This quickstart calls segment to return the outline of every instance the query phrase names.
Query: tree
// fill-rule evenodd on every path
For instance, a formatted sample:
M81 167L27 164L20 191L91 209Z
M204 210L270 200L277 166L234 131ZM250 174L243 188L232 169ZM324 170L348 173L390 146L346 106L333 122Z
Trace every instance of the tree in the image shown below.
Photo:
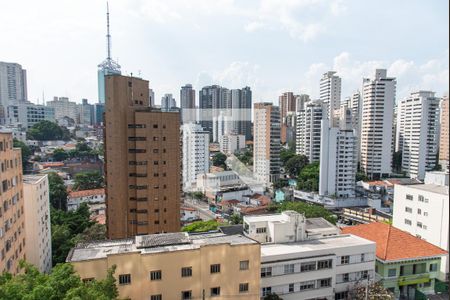
M198 221L183 227L182 230L184 232L205 232L213 230L217 230L220 224L215 220L211 220L207 221Z
M288 173L290 177L297 177L299 174L308 163L308 158L304 155L295 155L288 159L285 165L285 169L287 173Z
M32 152L29 146L24 143L23 142L16 139L14 139L13 142L13 147L21 148L22 164L23 171L25 171L29 159L32 154Z
M284 166L290 158L294 157L295 156L295 152L290 149L288 149L282 148L280 152L280 159L283 165Z
M249 148L248 148L243 151L243 152L234 154L236 155L236 156L243 164L248 165L252 165L253 163L253 153L251 149Z
M264 300L284 300L275 293L270 293L266 295L263 299Z
M243 224L243 217L241 215L237 214L232 214L234 215L231 215L229 220L230 224L234 224L235 225L239 224Z
M356 175L356 179L355 177L356 182L363 181L368 181L369 179L365 173L363 172L357 172Z
M217 167L227 168L225 162L227 158L227 156L221 152L219 152L213 156L213 165Z
M349 293L349 299L360 300L366 300L364 299L373 300L392 300L396 297L390 292L384 288L382 284L377 282L372 282L367 287L367 283L359 283L355 284L351 291ZM367 298L365 297L368 293Z
M36 267L21 260L20 265L22 272L14 276L8 273L3 273L0 277L0 299L8 300L35 299L81 299L92 300L96 299L107 300L117 299L118 292L114 276L115 266L107 270L107 275L105 279L101 280L95 280L88 282L83 282L75 272L74 267L70 264L66 263L55 266L50 274L40 273Z
M106 239L106 226L103 224L96 223L91 226L86 228L81 234L79 234L74 238L75 244L89 242L89 241L102 240Z
M52 172L48 174L49 188L49 196L52 207L62 210L66 210L67 202L67 190L63 180L57 173L53 172Z
M402 167L402 151L398 151L393 153L393 160L392 165L394 172L399 173L401 173Z
M197 200L203 200L205 196L204 195L202 192L198 191L192 193L192 197Z
M63 161L67 159L69 155L68 154L65 150L61 148L58 148L54 150L52 155L54 160L57 161Z
M46 140L70 140L70 132L65 128L61 127L57 124L53 122L47 120L43 120L35 124L28 130L27 135L27 139L43 141Z
M104 187L104 179L102 175L99 171L87 171L89 172L84 172L76 174L74 179L74 183L73 190L77 191L84 190L95 189Z
M308 192L318 191L319 181L319 174L320 166L319 162L313 162L313 163L306 165L301 171L298 177L297 187L299 190L310 191Z
M280 213L287 210L292 210L305 215L306 218L314 218L321 217L335 225L337 217L328 210L322 206L299 201L285 201L280 204L275 205L271 209L276 211Z

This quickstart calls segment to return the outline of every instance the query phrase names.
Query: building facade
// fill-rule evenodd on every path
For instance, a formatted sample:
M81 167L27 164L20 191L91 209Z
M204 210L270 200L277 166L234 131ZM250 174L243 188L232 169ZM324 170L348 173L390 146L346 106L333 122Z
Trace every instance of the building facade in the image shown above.
M341 94L341 79L334 71L330 71L323 74L323 76L320 81L320 99L326 107L326 111L327 111L326 115L330 120L334 117L334 112L340 108Z
M36 266L40 272L49 273L52 267L52 254L51 233L50 210L48 175L25 175L23 178L23 183L25 223L26 243L25 249L27 262Z
M449 111L449 100L448 95L443 97L441 102L440 121L440 135L439 158L439 162L444 170L448 170L449 168Z
M178 112L163 112L149 107L148 86L148 81L137 78L117 75L106 76L105 132L104 136L107 221L108 237L112 239L124 238L142 234L146 234L178 231L180 227L181 157L180 134L180 118Z
M192 86L191 84L185 84L187 85L181 87L180 94L180 106L181 122L183 123L196 122L196 106L195 91Z
M321 137L321 122L323 118L326 118L326 107L324 107L321 101L313 101L306 104L305 110L301 111L300 112L297 117L296 151L297 155L304 155L308 157L309 162L319 161L320 157Z
M20 124L23 128L29 129L35 124L45 120L55 122L55 112L54 108L42 105L37 105L33 103L26 101L20 102L15 102L8 106L6 113L6 117L3 123L6 125L13 125L15 126Z
M182 126L183 142L183 149L182 153L183 157L182 165L183 177L183 191L190 191L195 183L199 174L204 174L209 172L209 133L206 131L198 124L189 123Z
M280 175L280 169L281 165L280 158L280 119L279 108L270 103L254 103L254 146L253 150L254 156L253 170L255 179L266 184L272 183L278 179Z
M88 205L91 216L104 215L106 210L105 195L105 191L102 187L102 189L96 189L77 191L72 191L68 194L67 201L67 210L72 211L77 210L84 202Z
M0 208L0 225L1 223L0 232L0 271L15 274L19 273L19 261L26 258L26 254L25 247L26 243L25 228L24 203L22 176L22 171L21 148L13 148L13 139L11 133L0 132L0 158L1 170L0 174L1 188L0 198L2 205Z
M423 180L425 176L425 172L433 170L436 167L439 143L439 134L440 120L439 116L440 110L440 98L435 97L435 93L427 91L412 92L408 98L401 100L397 107L396 146L395 151L401 151L402 155L402 169L406 174L412 178Z
M393 119L396 89L396 79L387 77L387 70L378 68L375 72L375 78L371 79L367 78L363 79L363 96L361 120L361 147L360 151L361 159L361 170L371 179L377 179L382 177L386 177L391 174L392 168L391 169L393 150L393 133L394 119Z
M220 151L223 153L228 154L234 154L235 152L246 148L245 139L246 141L245 135L231 134L225 134L220 137L219 140Z
M172 95L173 94L165 94L161 99L161 110L165 112L170 111L176 108L176 102Z
M27 94L27 78L26 71L21 65L16 63L0 62L0 106L5 108L9 105L15 102L25 101L28 99Z
M55 119L58 120L65 118L63 117L68 117L72 119L77 123L78 117L77 103L71 101L66 97L53 97L55 98L51 101L47 101L47 106L51 107L54 109Z

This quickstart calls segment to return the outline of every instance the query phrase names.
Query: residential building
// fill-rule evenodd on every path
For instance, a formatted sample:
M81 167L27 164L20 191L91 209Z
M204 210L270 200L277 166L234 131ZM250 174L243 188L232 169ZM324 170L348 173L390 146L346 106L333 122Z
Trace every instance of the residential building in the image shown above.
M449 250L449 197L448 174L441 172L427 172L425 178L425 184L407 185L395 185L394 200L393 225L398 228L447 251ZM446 257L442 257L442 262L440 270L440 278L444 280L449 272L448 254Z
M441 115L440 124L440 136L439 157L439 162L443 169L448 171L449 169L449 112L449 100L448 95L447 95L442 98L441 105L440 117Z
M106 106L102 103L97 103L95 104L94 105L94 125L99 125L104 124L103 116L105 107Z
M436 166L439 143L439 127L440 98L435 97L435 93L427 91L413 92L412 94L398 103L397 117L396 138L396 147L395 151L402 151L402 169L406 174L412 178L423 180L425 176L425 172L433 170Z
M253 193L247 184L242 181L237 173L233 171L221 171L223 172L208 173L197 176L197 190L202 192L211 202L217 203L224 200L230 200L234 199L242 202L244 196L252 195Z
M170 111L176 108L176 102L172 95L173 94L165 94L161 99L161 111L165 112Z
M304 155L308 157L309 162L319 161L320 157L321 137L321 122L324 117L326 117L326 111L321 101L313 101L306 104L305 110L301 111L300 112L297 117L296 151L297 155Z
M213 137L212 142L216 143L220 142L220 137L226 134L233 133L237 132L234 129L234 123L231 115L231 111L227 110L223 110L225 111L220 111L218 116L213 117L212 121L213 125Z
M105 130L104 138L105 158L105 187L106 197L108 237L112 239L124 238L139 235L153 233L172 232L180 230L179 216L180 210L181 175L180 117L178 112L165 112L149 107L148 81L137 78L117 75L107 75L106 80Z
M149 91L149 106L151 107L155 107L155 94L153 90L153 89L150 88Z
M118 241L104 241L94 242L74 248L69 254L67 261L72 264L82 280L99 279L105 278L107 270L111 265L116 265L115 275L117 282L119 297L138 300L185 299L208 299L213 298L219 300L231 299L260 300L260 244L240 234L229 235L219 232L215 232L191 234L179 232L154 235L145 235Z
M0 271L15 274L19 273L19 261L26 258L25 244L26 245L23 189L22 176L22 169L21 148L13 148L13 141L12 134L8 132L0 132L0 158L1 170L0 175L1 187L0 202L1 200L0 215L0 243L1 247L0 254Z
M237 105L234 98L232 98L233 120L237 120L237 133L240 135L245 135L245 140L252 140L252 120L251 122L252 114L252 92L250 87L247 86L240 89L239 97L239 101ZM235 110L238 109L238 117L235 116Z
M199 92L199 121L201 125L206 131L210 132L210 138L212 138L213 132L213 118L218 116L220 111L225 108L228 108L226 99L228 99L227 93L228 95L229 90L217 85L203 87Z
M180 94L180 105L181 123L188 123L190 122L195 123L196 121L196 111L195 94L195 90L193 89L191 84L185 84L187 85L181 87Z
M183 190L187 192L191 190L196 183L197 177L200 174L204 174L209 172L209 132L203 130L203 128L198 124L189 123L182 126L183 142L183 146L182 157L183 155L182 166Z
M375 222L363 225L343 227L342 232L348 234L352 234L374 242L376 243L376 264L375 268L377 275L377 280L380 280L384 287L395 294L396 298L407 299L414 299L417 292L428 294L434 294L435 281L439 273L439 266L442 256L446 255L446 251L395 227L386 223L381 223Z
M280 119L279 108L270 103L254 103L254 136L253 160L254 158L253 169L255 179L266 184L272 183L278 179L280 175L280 169L281 165L280 158Z
M90 104L89 104L87 99L82 99L82 103L78 105L78 115L79 113L78 122L79 124L88 125L92 125L94 120L94 106Z
M294 113L297 111L296 105L297 103L297 98L298 96L293 94L293 92L284 92L279 98L280 117L281 123L285 123L285 119L289 112Z
M371 179L377 179L382 177L386 177L391 173L391 169L393 150L393 117L396 89L396 79L388 77L386 69L377 69L375 72L375 79L369 79L367 78L363 79L363 96L361 120L361 163L360 165L363 172Z
M322 218L307 219L302 215L293 211L287 211L274 215L244 216L244 233L249 237L262 243L261 248L261 298L270 293L275 293L285 300L310 299L347 299L349 292L355 283L374 279L375 257L375 243L362 238L350 235L340 235L339 229Z
M296 106L296 112L299 112L305 109L306 104L310 101L310 96L306 94L301 94L296 96L296 103L295 108Z
M326 107L327 114L325 115L331 120L334 115L334 111L339 110L340 106L341 96L341 78L335 74L337 73L333 71L329 71L324 74L320 81L320 99Z
M27 79L26 70L22 68L21 64L16 63L0 62L0 105L4 108L13 103L18 102L25 101L28 99L27 94Z
M77 122L78 118L77 107L77 103L71 101L66 97L53 97L55 98L51 101L47 101L47 106L52 107L54 110L54 116L56 120L59 120L65 118L63 117L68 117Z
M87 203L90 213L91 211L91 216L104 215L106 210L105 191L104 187L99 189L94 189L78 191L73 191L69 192L67 199L67 211L73 211L78 209L82 203Z
M26 101L21 101L19 102L13 102L7 107L6 112L6 117L2 123L6 125L12 125L17 126L19 125L23 128L29 129L34 125L44 120L55 122L55 112L54 108L42 105L37 105L33 103Z
M330 127L330 122L327 118L322 120L321 131L320 164L319 195L328 196L333 196L337 198L351 198L355 197L355 181L357 165L357 138L355 132L352 128L351 108L344 107L341 111L340 127Z
M51 235L50 208L49 189L48 176L46 175L24 175L23 180L25 233L26 241L25 250L27 262L33 264L41 272L50 273L52 266L52 250Z
M246 148L245 140L245 135L231 134L225 134L221 136L220 135L219 140L220 150L222 153L229 154L234 154L235 152Z

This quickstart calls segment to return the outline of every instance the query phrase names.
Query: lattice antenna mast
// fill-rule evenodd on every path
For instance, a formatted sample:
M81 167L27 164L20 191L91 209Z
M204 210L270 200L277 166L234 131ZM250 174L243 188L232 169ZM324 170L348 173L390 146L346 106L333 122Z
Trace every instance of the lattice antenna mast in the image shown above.
M110 30L109 13L109 5L107 1L107 36L106 34L107 42L107 60L111 60L111 39Z

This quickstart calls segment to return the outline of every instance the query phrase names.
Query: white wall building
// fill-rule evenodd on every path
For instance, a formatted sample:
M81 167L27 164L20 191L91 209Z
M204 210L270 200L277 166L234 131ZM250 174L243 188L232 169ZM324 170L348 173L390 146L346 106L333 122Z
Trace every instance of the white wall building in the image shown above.
M226 134L219 137L219 141L220 151L226 154L234 154L234 152L240 150L245 149L246 146L245 141L245 135L231 134Z
M55 108L54 109L54 114L55 120L58 120L64 118L64 117L68 117L72 119L76 122L77 122L78 116L77 104L74 102L68 101L70 100L66 97L54 97L54 100L50 101L47 102L47 106Z
M26 245L25 243L26 258L28 262L34 265L42 272L50 272L52 265L51 231L49 190L48 179L48 175L24 175L23 180L24 204L25 223Z
M197 177L197 190L203 192L209 198L220 200L230 200L234 199L236 200L243 201L243 197L249 195L253 194L248 185L244 183L236 172L232 171L225 171L221 172L201 174ZM220 199L215 198L219 197Z
M0 106L6 107L13 102L20 101L27 101L27 79L26 70L22 69L21 65L16 63L0 62Z
M244 234L263 243L261 247L261 297L271 293L275 293L285 300L312 299L347 299L349 291L356 282L363 280L370 280L374 278L376 243L351 235L339 235L339 229L321 218L305 219L304 216L292 211L287 211L277 215L244 216Z
M449 252L449 190L448 181L449 175L442 172L427 172L425 178L425 184L407 185L395 185L394 192L394 197L393 226L420 238ZM447 256L442 258L441 275L441 279L445 279L445 274L449 274L449 261Z
M175 108L176 108L176 102L172 94L165 94L161 99L161 110L164 111L169 111Z
M67 200L67 211L73 211L78 209L82 203L87 203L92 216L98 215L105 214L106 207L105 200L105 191L102 187L101 189L96 189L77 191L73 191L69 193Z
M268 185L269 184L279 179L281 166L280 157L281 144L280 139L281 129L279 108L271 103L254 103L254 110L254 159L253 168L255 179Z
M55 113L54 108L42 105L37 105L33 103L26 101L20 101L18 102L13 102L6 108L5 117L2 123L6 125L15 125L13 126L21 125L22 127L27 129L30 128L37 123L46 120L54 122L55 120Z
M382 177L387 177L391 172L391 166L393 151L393 119L396 89L396 79L387 77L387 70L378 68L375 72L375 79L364 78L363 83L363 99L361 120L361 168L369 178L374 179Z
M320 159L319 196L334 196L338 198L351 198L355 197L355 180L357 165L357 139L354 130L351 129L351 109L345 107L341 110L343 116L340 120L340 127L329 127L329 119L322 120L322 125Z
M183 189L187 191L191 190L193 184L195 184L199 174L206 174L209 170L209 132L203 130L203 128L198 124L189 123L182 125L183 144L182 159L182 167Z
M307 103L305 109L301 111L297 116L296 152L299 155L303 155L307 156L310 162L319 161L320 157L321 131L321 122L322 118L326 118L326 107L323 107L322 101L313 101Z
M326 107L327 111L327 116L330 120L334 115L334 111L339 110L340 106L341 96L341 79L334 71L330 71L325 73L320 81L320 99Z
M406 174L412 178L423 180L425 176L425 172L433 170L436 165L436 157L438 153L439 142L440 112L440 98L435 97L435 93L428 91L413 92L412 94L398 103L397 117L396 140L396 151L402 151L402 169Z

